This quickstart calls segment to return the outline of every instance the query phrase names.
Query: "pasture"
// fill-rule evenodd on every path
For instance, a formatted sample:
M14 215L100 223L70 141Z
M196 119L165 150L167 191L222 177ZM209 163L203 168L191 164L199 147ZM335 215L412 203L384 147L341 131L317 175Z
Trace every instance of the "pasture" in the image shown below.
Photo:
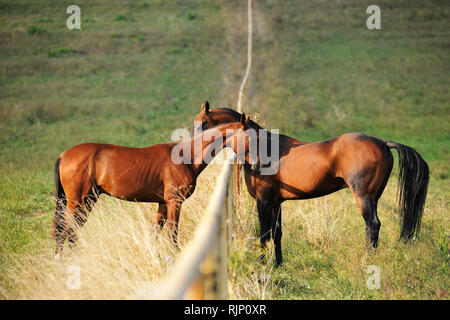
M170 141L172 131L178 128L190 129L203 101L208 99L213 107L235 107L238 89L246 64L246 1L123 1L110 4L103 1L78 1L81 11L81 30L67 30L66 4L52 1L0 1L0 299L82 298L126 298L144 282L157 290L178 252L171 246L165 231L158 236L151 222L157 205L129 203L102 196L81 234L79 246L59 264L53 262L54 240L49 237L54 209L53 165L59 154L71 146L84 142L100 142L139 147ZM234 299L448 299L449 279L448 258L450 174L449 29L450 5L445 1L378 1L382 14L382 30L367 30L366 25L368 1L281 1L255 0L254 5L253 65L242 108L266 128L275 128L302 141L317 141L356 131L414 147L430 165L430 182L420 238L406 245L398 241L399 225L396 197L398 168L396 150L394 170L377 208L381 226L379 249L370 255L365 249L364 223L354 198L347 189L319 199L284 202L283 207L283 267L275 268L271 250L266 263L259 262L257 210L254 201L244 190L236 202L233 248L229 260L230 297ZM219 166L211 165L201 174L195 194L183 204L179 236L181 250L190 237L207 203ZM80 290L69 290L66 284L67 266L80 266L82 281ZM381 289L370 290L366 284L370 264L381 269Z

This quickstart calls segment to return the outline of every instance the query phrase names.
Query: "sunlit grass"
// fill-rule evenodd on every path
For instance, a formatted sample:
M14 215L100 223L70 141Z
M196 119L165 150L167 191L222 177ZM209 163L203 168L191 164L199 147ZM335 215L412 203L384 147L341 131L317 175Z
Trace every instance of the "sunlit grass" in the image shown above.
M266 263L259 262L258 258L261 251L257 249L256 238L252 246L238 241L231 258L233 291L236 298L260 298L264 296L276 299L446 299L448 295L449 277L445 262L448 257L440 253L448 238L448 233L443 236L442 230L448 230L448 204L435 198L435 190L431 189L423 219L423 226L419 239L407 244L399 241L400 220L397 212L396 189L396 180L392 177L379 203L378 215L382 223L379 246L376 251L368 252L366 248L365 225L353 195L347 190L342 190L334 194L317 199L285 202L282 207L283 215L283 236L282 243L284 262L282 268L275 268L273 248L270 249ZM366 272L369 265L377 265L381 271L381 288L377 290L368 289L366 282L370 274ZM253 216L253 221L249 221L249 225L254 227L257 219L254 211L244 213Z

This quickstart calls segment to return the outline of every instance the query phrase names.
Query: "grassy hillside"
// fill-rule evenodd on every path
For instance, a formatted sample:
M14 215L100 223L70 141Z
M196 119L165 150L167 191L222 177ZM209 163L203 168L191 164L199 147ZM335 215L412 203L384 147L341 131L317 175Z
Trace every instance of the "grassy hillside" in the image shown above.
M252 200L245 196L240 201L236 246L230 261L233 298L448 298L448 247L450 142L449 67L449 25L450 7L446 1L380 1L383 29L370 31L366 27L368 1L259 1L254 1L254 62L243 110L259 114L265 126L305 141L325 139L350 131L359 131L412 146L418 150L431 166L431 180L421 239L412 247L397 242L398 228L395 199L396 177L392 177L378 208L382 226L378 253L368 256L364 249L364 227L354 199L347 190L319 200L289 202L283 205L283 247L286 264L279 270L256 262L257 254L246 238L257 236L256 215ZM246 57L246 4L241 1L124 1L108 4L103 1L80 1L82 29L78 31L66 29L66 4L52 1L0 1L0 298L28 297L11 276L26 257L50 256L52 246L49 231L54 208L53 164L59 153L75 144L90 141L140 146L169 141L171 132L177 128L190 126L203 100L208 99L212 105L234 107ZM381 290L367 290L365 266L380 265L383 274ZM207 200L207 187L202 195L196 192L192 207L187 206L182 219L191 219ZM205 183L213 181L213 175L204 177Z

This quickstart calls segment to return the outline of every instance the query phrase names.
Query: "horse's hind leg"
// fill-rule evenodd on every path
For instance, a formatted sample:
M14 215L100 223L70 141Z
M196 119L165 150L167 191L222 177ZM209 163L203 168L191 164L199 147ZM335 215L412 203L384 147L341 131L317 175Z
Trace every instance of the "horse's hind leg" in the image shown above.
M65 241L67 237L71 234L74 223L74 216L78 209L80 202L68 196L66 198L67 203L66 207L63 213L59 215L58 219L55 220L55 235L56 245L55 256L55 260L60 260L61 255L63 250L63 246Z
M63 205L60 203L57 202L60 201L61 200L57 200L56 213L55 211L55 216L53 224L52 236L55 238L56 243L55 256L55 260L59 260L61 256L65 237L64 233L65 215L67 204Z
M384 161L380 161L376 166L368 167L350 176L345 180L350 189L357 201L366 225L366 240L368 248L376 248L378 245L379 232L381 225L377 215L377 203L383 192L389 178L392 167L392 155L389 153Z
M72 248L74 247L78 239L78 232L84 225L87 220L88 216L96 202L99 197L92 192L83 198L82 204L78 207L74 214L73 219L74 217L74 222L73 226L70 230L70 233L68 237L69 247Z
M381 226L381 223L378 218L377 213L377 202L373 200L368 197L364 197L366 198L361 199L361 208L362 214L366 224L366 241L368 248L377 248L378 244L379 231Z
M352 186L350 184L350 189L356 199L364 220L366 225L366 242L369 250L371 248L376 248L378 245L378 240L379 232L381 225L377 215L377 197L366 192L358 192L355 190L360 190L363 188Z

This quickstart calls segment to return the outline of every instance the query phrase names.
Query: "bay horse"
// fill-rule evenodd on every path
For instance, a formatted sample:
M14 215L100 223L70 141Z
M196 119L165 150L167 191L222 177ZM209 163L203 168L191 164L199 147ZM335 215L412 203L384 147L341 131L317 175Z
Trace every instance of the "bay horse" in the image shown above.
M176 246L179 216L182 202L194 192L197 178L207 165L205 157L213 142L217 148L209 151L212 158L225 146L232 147L236 153L241 152L237 157L246 157L248 152L248 143L242 150L237 148L237 140L245 138L245 131L248 127L249 117L243 114L237 122L227 123L206 131L201 135L179 142L157 144L143 148L134 148L109 144L91 143L80 144L70 148L59 155L54 167L56 191L56 209L52 232L56 242L55 258L59 260L61 256L65 239L69 237L69 245L73 246L77 239L77 231L86 222L88 215L100 194L106 194L124 200L142 202L154 202L159 204L155 222L162 228L167 220L172 239ZM193 161L186 161L174 162L172 155L178 152L177 156L181 156L179 150L174 153L176 146L183 147L181 151L187 150L188 155L183 154L182 158L187 156Z
M406 241L418 235L429 181L429 169L427 164L413 148L394 142L358 133L348 133L325 141L308 143L280 134L275 138L279 139L279 169L274 175L264 175L248 163L244 163L245 180L248 191L252 197L256 199L260 229L260 242L263 249L270 239L272 230L277 267L282 264L281 240L282 235L281 220L281 203L287 200L308 199L324 196L348 187L356 199L366 225L366 239L368 249L377 247L379 231L381 224L377 215L377 203L383 192L393 167L393 157L389 149L397 149L399 156L399 188L398 197L402 222L400 238ZM195 118L193 133L238 120L241 114L231 109L226 108L210 109L206 102ZM251 119L248 126L256 130L265 130ZM269 132L269 136L274 134Z

